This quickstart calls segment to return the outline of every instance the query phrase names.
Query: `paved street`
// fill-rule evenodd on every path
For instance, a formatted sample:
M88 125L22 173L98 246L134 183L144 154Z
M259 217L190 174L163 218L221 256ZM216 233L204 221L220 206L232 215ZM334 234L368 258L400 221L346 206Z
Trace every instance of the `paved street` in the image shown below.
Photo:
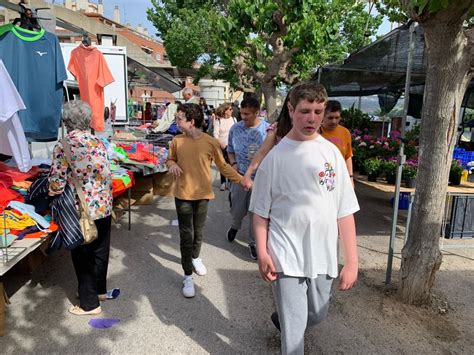
M109 267L109 287L119 287L122 293L118 299L102 303L103 312L100 317L121 319L120 323L109 329L94 329L87 324L89 316L79 317L68 314L67 309L70 304L76 302L76 281L69 252L59 252L51 257L29 277L13 273L4 279L12 303L7 310L7 334L0 342L1 352L70 353L145 353L149 352L170 353L232 353L279 352L279 337L269 320L273 301L270 287L259 278L256 263L250 260L245 242L246 229L240 232L232 245L226 240L225 235L229 219L228 213L227 192L221 192L216 188L217 199L210 203L204 244L201 255L209 272L205 277L194 276L198 295L193 299L185 299L182 295L182 272L179 256L179 242L178 227L170 224L176 218L173 198L155 198L153 206L137 206L133 208L132 231L127 231L124 217L118 226L113 227L111 256Z
M217 353L279 353L279 335L268 318L274 306L270 287L259 278L256 263L250 260L245 242L246 230L242 230L233 244L226 241L225 234L229 222L227 192L219 192L217 179L214 184L217 198L210 203L205 242L201 255L208 269L208 275L203 277L195 276L197 294L194 299L186 299L181 295L182 273L180 264L178 228L170 223L176 218L173 200L169 198L155 198L153 206L136 206L133 210L133 224L131 232L127 231L125 218L113 228L112 246L109 273L109 287L119 287L122 293L118 299L104 302L102 315L94 318L117 318L122 322L108 329L95 329L88 325L89 316L79 317L68 314L67 309L71 303L76 303L76 282L69 253L62 251L52 256L31 275L25 276L14 272L4 278L12 303L7 310L6 336L0 339L1 353L123 353L132 354L155 353L182 353L186 354ZM368 344L357 330L357 322L347 318L352 297L360 292L342 293L335 290L328 320L308 333L306 342L309 353L351 352L353 346L372 351L383 348L388 341L375 335ZM379 269L384 269L386 245L392 211L386 196L358 184L357 189L363 212L357 215L361 248L372 254L370 260L379 262ZM376 302L359 297L359 303L368 304ZM373 269L373 265L361 260L361 266ZM377 270L376 277L382 279L382 273ZM371 277L368 271L364 278ZM339 336L332 336L335 330Z

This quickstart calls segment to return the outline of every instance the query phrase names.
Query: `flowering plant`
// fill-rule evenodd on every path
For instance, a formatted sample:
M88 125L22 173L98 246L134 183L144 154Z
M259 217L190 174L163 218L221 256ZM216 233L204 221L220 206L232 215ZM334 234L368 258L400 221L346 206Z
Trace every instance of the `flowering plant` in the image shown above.
M403 167L402 176L405 179L413 179L416 177L418 168L418 161L415 159L409 159L411 160L407 160Z
M395 176L398 167L398 163L396 157L392 157L387 160L382 161L382 165L381 169L385 176Z
M451 163L450 172L450 178L455 177L459 177L461 176L464 169L462 164L460 160L454 159L453 159Z
M381 171L382 162L383 161L377 158L371 158L364 161L364 167L368 175L379 175Z

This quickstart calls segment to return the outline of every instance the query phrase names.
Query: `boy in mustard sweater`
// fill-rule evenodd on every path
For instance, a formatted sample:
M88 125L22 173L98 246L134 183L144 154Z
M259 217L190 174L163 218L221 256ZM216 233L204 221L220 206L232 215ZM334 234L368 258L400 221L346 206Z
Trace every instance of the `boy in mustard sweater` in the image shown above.
M220 172L232 181L240 183L242 177L225 161L218 141L203 132L202 128L204 117L201 108L196 104L186 104L179 105L175 117L178 127L184 133L175 137L171 143L167 164L169 172L175 177L176 181L174 194L179 226L180 238L181 261L184 272L183 291L184 297L190 298L195 296L195 290L192 276L193 270L200 276L205 275L207 271L199 255L202 243L204 226L207 215L208 201L215 197L212 187L211 170L211 164L214 160Z

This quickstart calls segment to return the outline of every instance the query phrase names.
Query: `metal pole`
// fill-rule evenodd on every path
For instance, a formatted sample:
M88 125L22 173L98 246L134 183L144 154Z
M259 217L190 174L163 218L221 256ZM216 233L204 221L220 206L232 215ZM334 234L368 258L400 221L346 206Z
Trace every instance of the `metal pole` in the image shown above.
M127 195L128 199L128 229L130 232L131 228L131 191L132 187L131 185L128 189Z
M399 198L403 164L405 163L406 157L404 153L404 142L406 118L408 110L410 85L411 81L411 73L413 62L413 54L414 48L413 33L417 24L413 21L410 26L410 32L409 47L407 69L404 96L404 109L402 119L400 151L398 157L398 165L396 180L393 210L392 228L391 232L389 246L385 285L391 284L392 268L396 234L396 230L398 218Z
M385 117L386 119L385 113L382 117L382 138L385 137Z

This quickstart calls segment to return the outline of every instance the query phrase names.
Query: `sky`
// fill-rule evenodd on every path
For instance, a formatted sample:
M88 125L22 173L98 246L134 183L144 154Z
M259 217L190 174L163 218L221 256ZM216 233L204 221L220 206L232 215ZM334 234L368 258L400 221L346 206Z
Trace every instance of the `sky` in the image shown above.
M135 29L139 24L148 29L149 34L155 37L156 30L150 21L147 20L146 9L152 7L151 0L103 0L104 10L105 17L112 19L115 6L119 6L120 12L121 23L124 24L130 23ZM44 0L50 3L54 2L57 4L63 4L63 0ZM91 0L90 2L97 4L98 0Z
M148 21L146 12L147 8L152 8L151 0L103 0L105 16L109 18L113 19L113 11L115 6L119 6L121 19L121 23L124 24L129 23L135 28L140 24L144 27L148 29L149 34L153 37L155 37L156 31L152 23ZM97 0L95 0L92 2L97 3Z

